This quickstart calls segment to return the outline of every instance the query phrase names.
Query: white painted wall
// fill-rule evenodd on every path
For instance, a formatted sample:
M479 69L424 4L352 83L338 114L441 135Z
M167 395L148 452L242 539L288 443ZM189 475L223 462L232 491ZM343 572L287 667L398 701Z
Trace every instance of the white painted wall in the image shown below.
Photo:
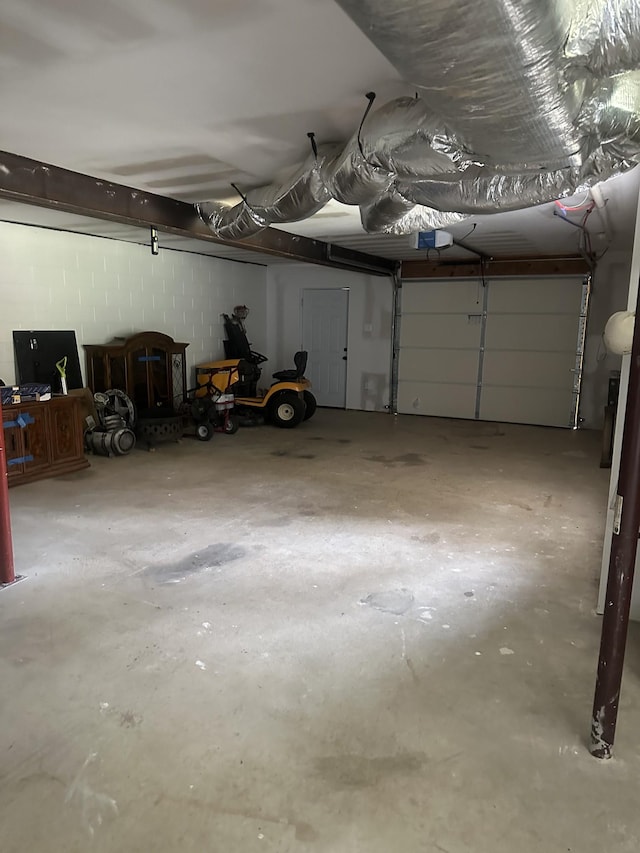
M230 311L236 303L246 303L251 309L247 328L254 348L270 356L264 374L292 365L292 355L301 345L300 291L307 287L350 287L350 298L347 409L383 410L389 401L392 289L389 279L358 273L298 264L278 265L268 268L163 249L154 257L148 247L112 240L0 222L0 376L7 384L16 380L12 336L13 329L75 329L84 374L83 343L103 343L115 336L126 336L136 331L157 330L191 343L187 350L188 366L223 356L221 313ZM606 354L600 337L609 314L626 307L631 252L611 251L602 259L595 277L587 339L581 412L585 428L601 428L609 371L620 367L620 358Z
M103 344L115 336L126 336L139 331L161 331L180 341L188 342L187 357L188 366L224 356L221 312L230 313L234 305L244 303L251 307L251 335L257 350L266 346L266 267L237 263L209 257L162 249L156 257L152 255L149 247L113 240L0 222L0 376L7 384L15 381L12 330L76 330L81 367L84 375L84 343ZM195 376L192 370L188 375L189 382L195 385Z
M602 338L605 324L613 312L626 310L628 294L631 263L631 248L627 251L618 251L610 250L599 263L594 277L586 343L581 406L580 410L584 428L601 429L603 424L604 407L607 399L608 383L610 372L621 368L621 357L607 353Z
M304 288L349 288L348 356L346 405L348 409L385 411L389 402L392 308L393 289L390 278L306 265L290 264L270 266L268 276L268 308L267 317L269 362L263 367L263 375L293 365L293 353L301 348L301 298ZM253 323L251 317L248 322L249 334L256 350Z

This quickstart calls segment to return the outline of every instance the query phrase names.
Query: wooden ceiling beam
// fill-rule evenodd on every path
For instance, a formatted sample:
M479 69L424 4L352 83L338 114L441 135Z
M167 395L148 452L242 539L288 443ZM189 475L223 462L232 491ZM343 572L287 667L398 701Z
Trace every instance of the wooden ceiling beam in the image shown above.
M311 263L341 269L366 271L371 274L391 276L397 268L397 261L337 246L270 227L244 240L233 241L217 238L200 218L193 204L93 177L7 152L0 152L0 198L136 227L155 228L159 231L299 262Z
M484 274L486 278L527 276L578 275L590 273L590 266L581 256L553 256L551 257L514 257L494 258L484 263ZM415 260L404 261L402 265L402 279L431 278L440 278L480 277L483 271L478 260L453 260L449 261L441 260L437 261Z

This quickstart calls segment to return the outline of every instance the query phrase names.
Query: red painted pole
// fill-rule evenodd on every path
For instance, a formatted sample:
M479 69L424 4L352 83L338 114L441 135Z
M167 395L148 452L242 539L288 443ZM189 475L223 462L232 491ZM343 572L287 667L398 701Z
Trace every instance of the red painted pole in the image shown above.
M640 296L639 292L632 348L627 402L622 443L614 525L595 695L593 709L590 752L598 759L611 759L615 737L623 672L640 523Z
M15 581L15 577L11 528L9 504L7 462L6 463L5 441L2 414L2 405L0 400L0 584L9 584Z

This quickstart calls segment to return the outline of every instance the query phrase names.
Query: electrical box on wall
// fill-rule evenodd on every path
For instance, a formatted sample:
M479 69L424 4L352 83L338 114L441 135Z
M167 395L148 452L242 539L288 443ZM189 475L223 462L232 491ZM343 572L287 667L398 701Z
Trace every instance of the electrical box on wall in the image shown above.
M433 230L425 232L419 232L411 236L413 248L421 250L445 248L453 245L453 235L448 232L441 230Z

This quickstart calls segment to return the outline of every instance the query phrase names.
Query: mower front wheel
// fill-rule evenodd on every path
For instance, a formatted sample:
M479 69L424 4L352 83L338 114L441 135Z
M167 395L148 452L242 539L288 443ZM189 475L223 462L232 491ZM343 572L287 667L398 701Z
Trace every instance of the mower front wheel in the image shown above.
M234 434L238 431L239 427L239 422L237 418L233 416L229 416L224 425L224 433L229 435Z
M270 421L275 425L282 428L292 428L297 426L304 420L306 409L305 402L296 393L280 393L270 404L268 411Z
M310 419L314 414L316 410L317 406L316 399L312 393L305 390L303 393L304 401L306 405L306 409L304 417L305 421Z
M199 441L210 441L213 436L214 432L213 425L209 422L203 422L196 425L196 435Z

